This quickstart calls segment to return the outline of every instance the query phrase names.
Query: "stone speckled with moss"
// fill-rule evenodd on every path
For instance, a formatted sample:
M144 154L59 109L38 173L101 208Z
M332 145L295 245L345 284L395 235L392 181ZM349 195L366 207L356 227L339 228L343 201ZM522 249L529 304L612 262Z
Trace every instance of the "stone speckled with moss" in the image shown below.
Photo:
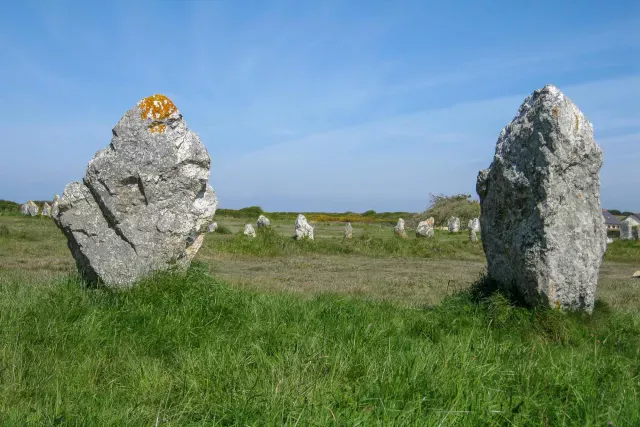
M345 224L344 234L344 238L347 239L352 239L353 235L353 228L350 222L347 222L346 226Z
M448 228L449 232L456 232L456 233L460 231L460 219L456 217L450 217L448 220Z
M434 235L433 221L427 220L423 221L421 221L418 225L416 229L416 237L427 237L425 238L433 237Z
M311 239L309 240L314 240L314 230L312 226L308 222L305 216L301 214L299 214L296 219L295 224L295 236L296 240L300 240L306 238Z
M405 222L403 218L399 218L397 223L395 227L394 228L394 233L398 236L405 239L407 238L407 234L405 228Z
M257 225L258 228L269 227L270 225L270 221L266 216L262 215L258 216Z
M31 200L21 206L21 214L27 216L37 216L39 212L39 207Z
M250 224L245 224L243 233L244 235L249 237L254 238L256 237L256 233L254 227Z
M51 215L51 206L46 202L44 202L41 213L42 216L50 217Z
M515 118L501 131L491 167L478 173L477 191L481 201L481 230L484 250L488 261L488 273L491 278L507 286L515 286L525 300L532 304L543 302L555 308L592 311L595 301L599 270L606 248L606 232L601 211L599 174L604 154L593 138L593 127L578 108L554 86L548 85L526 98Z
M112 141L90 161L83 181L68 183L59 202L59 214L55 217L57 225L65 234L79 270L87 280L115 286L126 286L152 271L173 268L183 269L187 267L202 243L204 235L217 207L216 197L208 182L210 171L210 157L198 136L188 128L181 114L172 102L162 95L154 95L139 102L137 106L127 111L114 128Z

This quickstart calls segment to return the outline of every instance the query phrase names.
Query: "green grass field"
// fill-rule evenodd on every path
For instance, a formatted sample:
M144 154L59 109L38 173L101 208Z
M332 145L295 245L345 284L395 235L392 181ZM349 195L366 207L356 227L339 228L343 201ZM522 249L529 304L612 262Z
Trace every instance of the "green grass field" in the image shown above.
M480 243L467 243L466 234L437 233L433 240L395 238L389 224L354 224L354 240L342 240L342 224L317 223L315 242L294 242L292 221L274 221L273 232L262 232L254 241L237 234L244 223L241 219L217 217L233 234L209 234L188 275L159 274L126 291L85 288L74 273L74 264L63 237L49 219L0 216L0 425L147 425L154 426L223 425L580 425L640 426L640 281L630 277L640 266L640 244L616 241L609 247L601 273L598 306L592 316L518 307L501 293L479 293L485 262Z

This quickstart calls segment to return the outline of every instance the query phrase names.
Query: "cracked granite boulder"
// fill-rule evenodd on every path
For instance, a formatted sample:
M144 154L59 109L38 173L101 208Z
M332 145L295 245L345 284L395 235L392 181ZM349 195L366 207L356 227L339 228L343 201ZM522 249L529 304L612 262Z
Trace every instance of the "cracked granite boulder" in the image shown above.
M56 223L68 239L68 244L80 272L88 281L113 286L127 286L153 271L171 269L186 269L198 250L217 207L215 194L208 182L210 171L210 159L207 151L197 135L190 130L176 106L164 95L154 95L140 101L135 107L126 112L113 129L112 141L90 161L83 181L68 183L59 202Z
M592 311L594 306L599 270L606 248L606 232L601 211L599 174L604 154L593 138L593 126L576 106L554 86L548 85L529 96L520 107L516 116L502 131L498 139L492 165L487 169L479 172L476 191L480 197L482 242L487 259L489 277L506 286L514 286L528 303L533 304L541 302L560 309Z

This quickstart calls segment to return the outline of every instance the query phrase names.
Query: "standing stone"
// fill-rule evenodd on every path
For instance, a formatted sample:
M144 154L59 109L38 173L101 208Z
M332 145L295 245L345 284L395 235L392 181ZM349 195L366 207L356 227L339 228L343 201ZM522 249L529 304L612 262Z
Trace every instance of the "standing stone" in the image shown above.
M46 201L43 205L41 215L44 216L51 217L51 207Z
M314 230L312 226L308 223L306 218L303 214L299 214L295 222L295 236L296 240L300 240L304 238L307 238L314 241Z
M397 224L394 228L394 233L398 236L405 239L407 238L407 235L405 229L405 221L401 218L400 217L397 223Z
M433 223L428 220L424 220L426 221L421 221L418 225L416 229L416 237L424 237L428 238L434 236L434 232Z
M55 195L51 206L51 217L55 219L59 214L59 207L60 197L59 195Z
M472 227L471 227L467 230L469 230L469 241L472 242L476 242L477 240L477 235L476 230Z
M460 219L456 217L450 217L448 220L448 228L449 232L456 233L460 231Z
M39 212L39 207L31 200L21 206L21 213L22 215L31 216L37 216Z
M249 237L254 238L256 237L256 233L254 227L250 224L245 224L244 229L244 235Z
M468 222L468 229L472 229L477 233L479 233L481 231L480 226L480 222L479 218L474 218Z
M607 236L606 243L609 244L613 243L614 240L612 238L608 237Z
M593 138L593 127L577 107L554 86L548 85L529 96L520 107L516 116L502 131L498 139L493 161L489 169L479 172L477 190L481 203L481 230L484 250L487 258L489 277L506 286L515 286L525 300L532 304L541 301L555 308L593 310L599 270L606 247L606 232L601 211L599 173L603 159L602 151Z
M69 247L79 270L88 281L103 283L110 286L126 286L153 271L174 268L181 270L186 268L202 244L206 227L211 221L217 206L215 194L208 182L210 171L210 159L207 151L196 134L188 128L181 114L172 101L162 95L154 95L140 101L135 107L126 112L113 129L111 143L90 161L83 181L68 184L59 203L59 214L55 222L67 237Z
M218 230L218 226L217 222L213 222L208 225L207 231L210 233L216 232L217 228Z
M257 226L258 228L269 227L270 225L270 221L266 216L262 215L260 215L257 221Z
M633 224L629 218L627 218L621 222L620 231L620 239L623 240L632 240L633 238Z
M344 238L347 239L352 239L353 231L353 230L352 226L350 222L347 222L347 223L344 230Z

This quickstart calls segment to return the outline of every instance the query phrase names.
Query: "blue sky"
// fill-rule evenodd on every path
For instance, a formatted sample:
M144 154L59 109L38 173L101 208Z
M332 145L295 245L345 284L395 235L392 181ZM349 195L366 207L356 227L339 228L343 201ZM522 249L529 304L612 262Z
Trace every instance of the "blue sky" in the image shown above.
M513 2L346 1L180 1L122 2L8 2L0 15L0 198L15 200L48 199L61 192L68 181L80 180L91 157L110 142L112 126L142 97L161 92L174 100L192 130L199 134L211 155L211 182L223 207L234 208L257 204L267 210L316 211L419 211L427 206L429 193L473 193L477 171L490 165L499 131L512 119L524 98L532 91L552 82L571 98L594 124L596 139L606 153L601 175L603 207L640 211L640 2L562 1Z

